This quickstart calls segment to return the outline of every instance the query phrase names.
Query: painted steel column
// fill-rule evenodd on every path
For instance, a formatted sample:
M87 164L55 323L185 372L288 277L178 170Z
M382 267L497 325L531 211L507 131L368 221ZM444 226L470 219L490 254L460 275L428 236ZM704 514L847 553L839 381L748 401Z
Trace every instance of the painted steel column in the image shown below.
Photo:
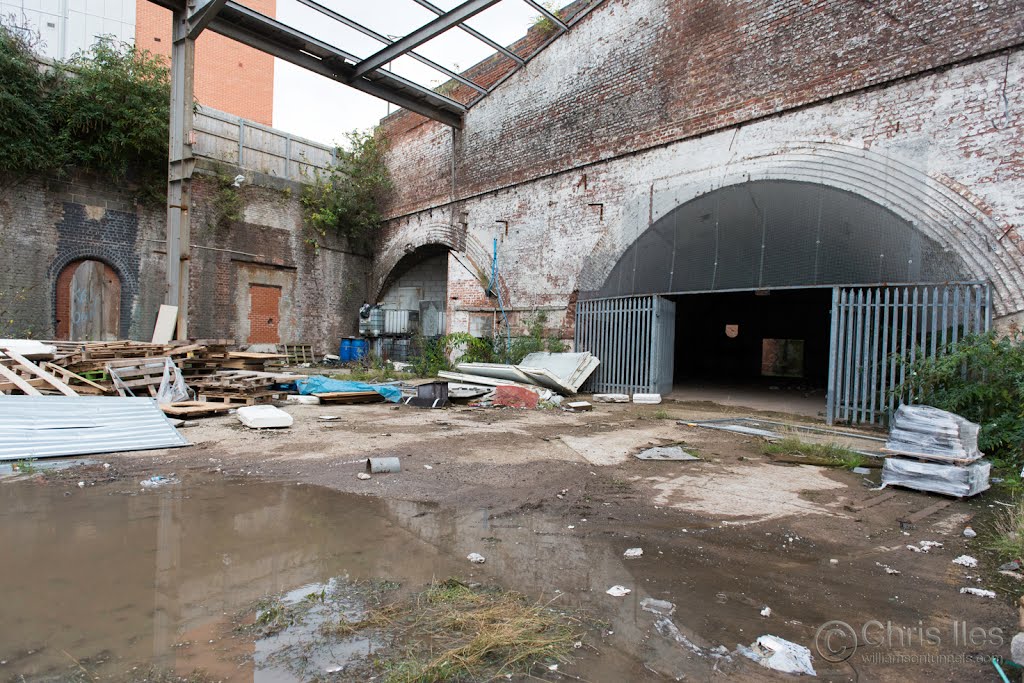
M193 121L195 40L188 37L187 10L173 12L172 26L171 79L167 205L167 250L165 303L178 307L176 338L183 339L188 337L189 262L190 256L190 184L195 161L191 152L194 140Z
M838 359L838 346L840 342L838 332L840 310L839 295L840 291L839 287L832 287L832 296L830 330L829 355L828 375L826 395L826 423L830 425L834 424L836 411L836 402Z

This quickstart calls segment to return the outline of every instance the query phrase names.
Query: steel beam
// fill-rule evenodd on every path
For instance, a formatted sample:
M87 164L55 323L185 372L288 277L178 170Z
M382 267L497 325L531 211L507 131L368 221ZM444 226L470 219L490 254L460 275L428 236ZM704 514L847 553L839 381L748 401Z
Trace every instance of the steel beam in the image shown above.
M495 4L501 0L469 0L450 11L442 14L432 21L356 64L354 71L354 77L358 78L405 54L420 45L441 34Z
M165 303L178 307L176 339L187 338L188 330L190 235L190 214L191 179L195 162L192 154L193 130L194 72L195 40L189 37L189 25L187 12L183 9L172 13L171 81L168 166L166 288Z
M465 24L459 24L458 28L491 47L508 58L516 62L520 66L525 65L525 59L519 56L485 35ZM428 0L412 0L421 6L438 15L443 15L444 11L430 3Z
M194 40L208 25L228 0L206 0L203 4L197 5L189 16L187 21L188 27L187 37Z
M335 20L386 45L393 45L393 40L351 19L312 0L298 0L298 2ZM455 72L411 50L408 55L412 58L433 69L477 91L484 96L490 91L483 87Z
M402 94L388 85L388 81L379 82L363 79L351 80L351 67L344 64L339 50L336 59L315 56L299 49L290 48L268 38L254 33L236 25L217 18L210 24L210 30L249 46L277 57L318 74L339 82L456 128L462 128L461 113L435 107L430 104ZM464 111L464 107L452 101ZM389 79L391 83L398 79Z

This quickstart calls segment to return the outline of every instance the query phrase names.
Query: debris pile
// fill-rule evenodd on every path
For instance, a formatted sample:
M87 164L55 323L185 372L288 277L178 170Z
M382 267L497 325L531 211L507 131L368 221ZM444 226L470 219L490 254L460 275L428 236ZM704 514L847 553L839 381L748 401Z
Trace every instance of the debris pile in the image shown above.
M982 459L983 455L978 449L977 442L979 426L955 414L929 406L919 405L901 405L893 416L890 433L885 450L891 456L886 458L882 473L882 487L893 485L959 497L973 496L989 488L990 463Z
M523 408L533 408L542 403L562 403L562 397L575 395L601 362L589 352L571 353L538 352L529 354L519 364L475 363L458 363L454 372L443 371L437 374L440 378L448 381L452 397L472 396L475 405ZM581 411L589 410L591 406L583 402L562 405L566 410ZM457 386L457 393L451 390Z

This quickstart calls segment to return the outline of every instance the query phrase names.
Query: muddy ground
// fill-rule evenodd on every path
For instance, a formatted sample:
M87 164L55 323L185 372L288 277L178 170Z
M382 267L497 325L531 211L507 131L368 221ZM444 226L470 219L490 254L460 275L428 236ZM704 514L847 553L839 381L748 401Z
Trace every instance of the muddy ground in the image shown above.
M155 474L310 484L410 505L410 520L445 509L451 524L418 534L457 560L478 549L490 555L485 572L497 582L524 592L540 592L557 581L593 595L589 602L619 619L639 611L640 596L664 599L677 604L676 624L686 638L704 649L750 643L770 633L811 648L818 676L828 680L989 681L997 678L990 661L994 655L1009 658L1009 640L1018 628L1012 580L997 576L997 562L983 550L990 517L1010 498L993 491L968 501L958 501L913 525L899 521L943 499L907 490L866 509L857 508L879 495L877 470L867 477L840 469L776 462L760 452L760 439L692 426L688 422L756 413L708 404L597 405L588 413L456 407L437 411L387 405L286 405L296 424L285 430L248 431L232 416L198 419L181 430L194 446L169 451L107 455L98 459L109 464L45 475L73 494L79 480L88 485L110 479L132 482ZM726 666L673 642L674 638L633 614L633 628L602 636L616 653L583 651L577 668L551 675L550 680L709 680L723 676L738 680L785 679L742 658ZM815 650L815 636L824 623L837 620L851 625L861 645L851 658L830 663ZM685 462L640 461L632 455L643 446L682 443L702 460ZM587 548L645 549L642 558L619 563L611 572L587 566ZM357 478L367 456L399 456L402 473ZM604 597L602 582L621 571L621 584L632 583L633 597ZM996 600L959 593L966 585L1000 590ZM965 553L980 558L979 570L958 566L951 560ZM508 550L525 533L533 558ZM906 548L926 539L944 544L920 554ZM559 547L585 549L560 565ZM961 534L970 523L981 535L971 540ZM486 545L506 528L505 543ZM602 669L601 656L620 664Z

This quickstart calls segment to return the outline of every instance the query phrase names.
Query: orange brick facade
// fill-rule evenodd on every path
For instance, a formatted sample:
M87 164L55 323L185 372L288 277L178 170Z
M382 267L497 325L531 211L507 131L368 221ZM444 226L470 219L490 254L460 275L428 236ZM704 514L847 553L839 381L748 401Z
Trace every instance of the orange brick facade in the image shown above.
M272 126L274 70L274 58L266 54L206 30L196 41L195 96L200 104L266 125ZM146 0L137 0L135 41L138 48L169 57L171 46L171 12ZM275 16L276 0L248 0L244 3L252 9L271 17Z

